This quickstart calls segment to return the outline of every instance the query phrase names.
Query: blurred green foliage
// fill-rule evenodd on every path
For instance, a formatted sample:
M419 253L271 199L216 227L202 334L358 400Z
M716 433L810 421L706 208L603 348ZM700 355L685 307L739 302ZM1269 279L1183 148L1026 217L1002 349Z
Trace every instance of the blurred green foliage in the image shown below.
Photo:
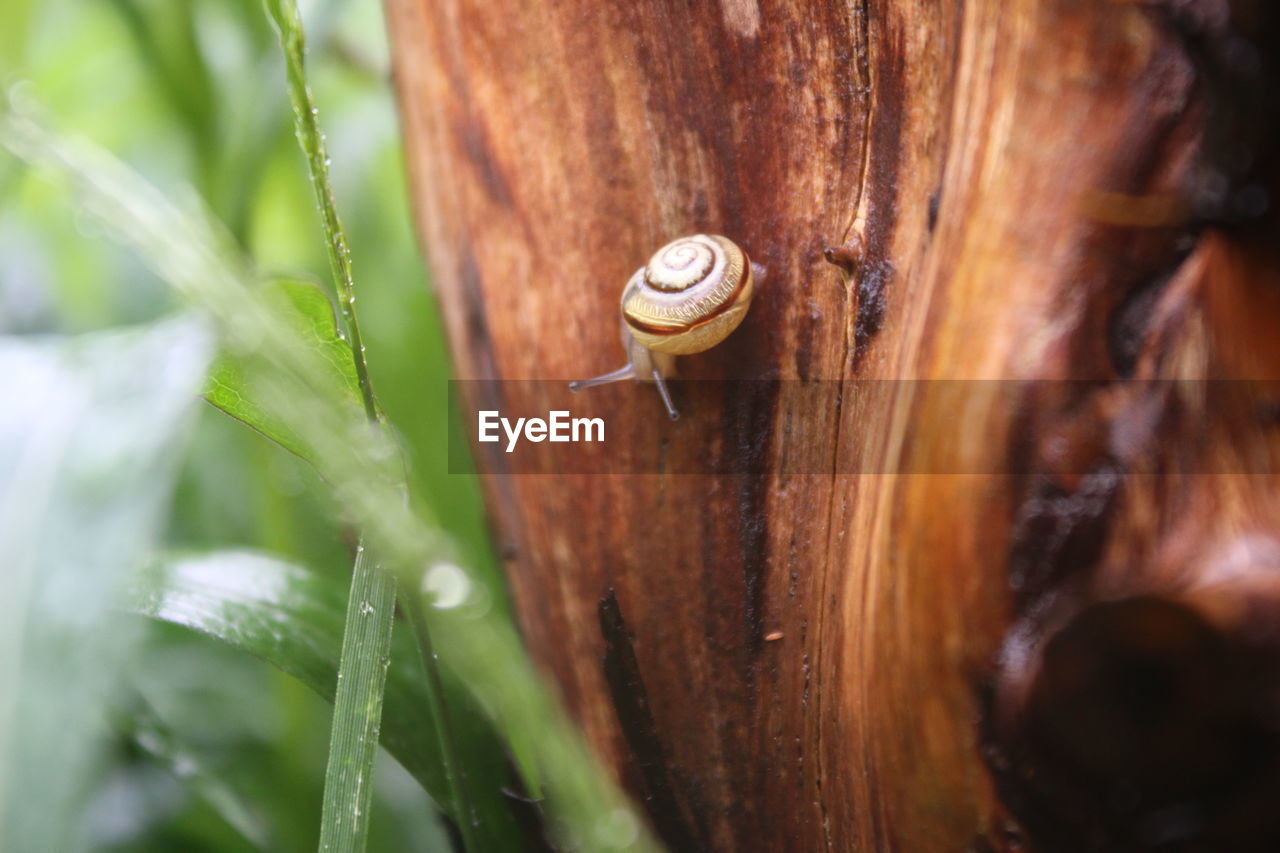
M0 80L16 99L37 98L60 131L87 136L115 153L171 194L197 193L266 272L331 288L318 217L293 133L278 47L259 0L8 0L0 6ZM303 685L233 650L170 626L144 623L141 651L117 686L113 755L95 775L86 831L88 849L142 851L252 850L256 826L278 851L315 849L330 709ZM411 226L378 3L319 0L302 5L311 43L310 72L335 165L333 179L360 280L361 319L374 385L408 452L413 489L465 552L458 557L482 572L501 604L501 584L489 551L476 482L447 472L444 438L448 421L446 354ZM134 256L101 235L99 225L72 212L62 191L0 155L0 335L76 333L151 320L173 312L178 300ZM343 581L351 574L352 532L333 520L315 474L305 462L209 406L202 406L177 485L166 543L179 548L242 546L264 548ZM427 797L406 773L388 759L380 765L370 850L446 850ZM251 807L238 821L222 795L233 794Z

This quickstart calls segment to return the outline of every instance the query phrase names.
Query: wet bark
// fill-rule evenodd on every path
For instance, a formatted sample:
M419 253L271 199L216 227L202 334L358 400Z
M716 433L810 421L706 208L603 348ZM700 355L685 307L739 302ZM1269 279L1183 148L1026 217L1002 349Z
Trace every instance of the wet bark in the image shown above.
M514 476L500 446L475 447L524 634L598 752L629 786L674 851L1272 850L1280 839L1280 669L1280 413L1280 243L1276 239L1276 13L1264 2L1092 0L597 2L590 0L386 0L415 209L461 379L570 380L618 366L617 297L626 278L669 238L700 231L727 234L768 270L744 325L716 349L680 360L684 380L771 380L765 384L676 382L683 419L667 421L651 388L620 385L571 400L575 414L605 405L613 443L629 448L636 475L563 477L548 453L540 473ZM561 383L510 383L472 388L469 404L543 412L564 405Z

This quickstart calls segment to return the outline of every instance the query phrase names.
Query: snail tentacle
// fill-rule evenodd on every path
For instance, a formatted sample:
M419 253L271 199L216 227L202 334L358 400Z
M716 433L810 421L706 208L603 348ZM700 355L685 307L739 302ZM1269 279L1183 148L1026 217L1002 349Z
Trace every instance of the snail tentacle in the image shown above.
M629 363L622 367L603 375L583 380L569 382L569 391L574 392L587 388L619 381L635 378L636 372L633 364Z
M673 403L663 376L656 366L652 371L652 377L661 398L666 408L670 420L679 420L679 414Z

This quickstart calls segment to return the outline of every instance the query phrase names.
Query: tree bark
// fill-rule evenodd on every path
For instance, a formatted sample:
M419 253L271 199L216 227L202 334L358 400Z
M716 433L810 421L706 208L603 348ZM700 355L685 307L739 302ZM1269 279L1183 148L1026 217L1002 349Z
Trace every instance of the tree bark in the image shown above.
M549 453L539 474L515 476L501 447L476 445L490 508L525 635L599 754L631 789L673 851L1267 850L1277 843L1280 739L1273 726L1280 531L1276 385L1280 375L1280 266L1275 238L1274 14L1263 1L1091 0L596 2L589 0L386 0L413 197L461 379L571 380L621 364L616 303L623 284L658 246L684 233L725 233L768 270L744 324L718 348L680 360L682 378L777 381L762 385L676 383L685 417L669 423L649 388L620 386L607 394L611 438L646 475L563 476ZM498 408L543 412L563 405L559 384L509 382L471 391ZM820 381L848 384L798 412L792 389ZM1126 685L1160 681L1133 699ZM704 463L720 473L677 476Z

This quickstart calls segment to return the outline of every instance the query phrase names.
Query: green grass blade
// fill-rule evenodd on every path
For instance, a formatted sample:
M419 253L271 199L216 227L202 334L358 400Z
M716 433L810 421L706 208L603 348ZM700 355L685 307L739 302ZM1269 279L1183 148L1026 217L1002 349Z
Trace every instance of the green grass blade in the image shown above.
M355 565L348 609L327 770L319 850L340 853L362 853L367 841L368 809L372 793L371 774L382 703L382 671L393 625L395 581L376 564L362 543ZM295 133L306 158L312 187L321 215L331 269L350 340L350 352L367 418L374 423L380 418L369 375L357 317L349 246L338 215L328 172L329 160L306 78L304 65L305 41L297 6L287 0L267 0L267 10L276 27L285 63L287 84L295 117ZM446 776L452 780L449 762L444 763Z
M369 376L357 318L355 293L348 242L338 214L329 175L329 160L323 135L319 127L318 113L307 82L305 70L306 42L299 13L293 0L264 0L267 10L277 30L285 60L286 80L295 117L295 131L306 160L326 239L331 269L346 326L362 396L370 419L377 419L377 406Z
M134 578L123 603L133 613L191 629L260 659L294 677L329 702L334 701L345 620L347 593L339 582L267 554L243 549L170 556ZM453 808L431 711L430 693L414 636L400 629L392 637L380 738L383 745L442 808L460 823L464 818ZM518 832L501 789L511 784L504 751L480 711L468 702L454 716L453 741L463 756L478 825L478 843L483 850L519 850ZM456 687L448 692L455 703L467 699Z
M333 277L341 311L345 319L352 357L366 413L371 421L379 421L379 413L369 374L356 311L356 299L348 242L338 214L329 174L329 160L323 134L319 128L318 111L307 82L305 64L306 41L300 16L294 0L265 0L267 11L276 28L284 57L287 86L294 112L296 136L306 158L311 185L320 212ZM419 625L418 636L428 643L423 647L422 666L426 669L430 709L437 728L441 754L455 812L465 817L458 822L466 848L473 853L480 853L473 836L470 819L464 818L473 811L464 785L457 773L458 761L451 739L447 705L439 693L440 677L434 652L429 643L426 625ZM343 814L341 805L329 796L330 779L327 775L321 849L326 851L325 839L347 837L331 823ZM330 768L343 766L354 760L354 756L330 755ZM356 744L348 738L339 738L335 727L333 746L350 748ZM363 850L363 839L352 839ZM348 788L341 778L333 783Z
M365 547L359 546L348 598L328 758L319 849L331 853L363 853L366 847L373 785L373 767L376 754L394 621L395 579L378 567Z

